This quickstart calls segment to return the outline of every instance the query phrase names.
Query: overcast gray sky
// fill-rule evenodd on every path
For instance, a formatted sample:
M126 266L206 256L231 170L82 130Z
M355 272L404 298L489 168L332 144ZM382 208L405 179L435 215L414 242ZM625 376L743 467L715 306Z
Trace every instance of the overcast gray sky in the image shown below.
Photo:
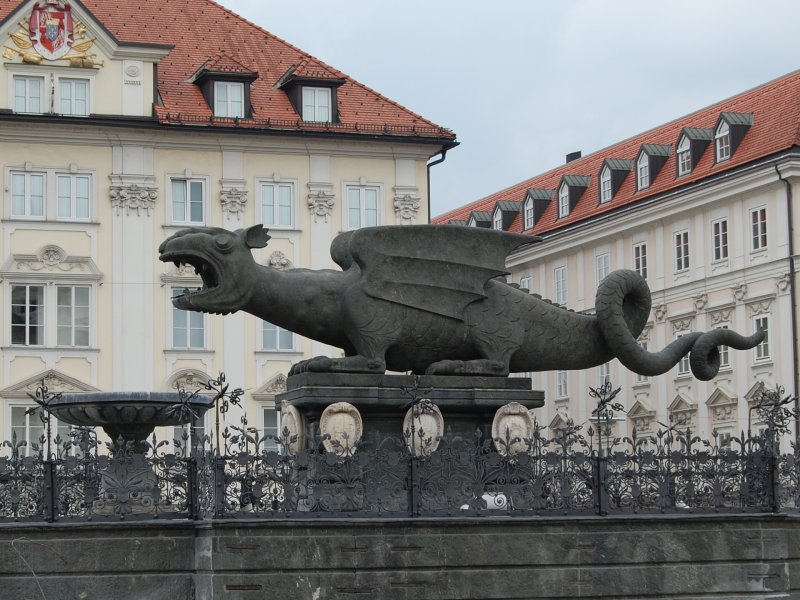
M298 3L282 0L221 0L221 3L278 36L425 117L456 132L461 145L449 153L445 162L431 169L433 216L487 195L561 164L566 154L579 149L586 154L800 68L796 25L800 22L800 3L796 0L670 0L656 3L639 0L405 0L398 2L375 0L308 0Z

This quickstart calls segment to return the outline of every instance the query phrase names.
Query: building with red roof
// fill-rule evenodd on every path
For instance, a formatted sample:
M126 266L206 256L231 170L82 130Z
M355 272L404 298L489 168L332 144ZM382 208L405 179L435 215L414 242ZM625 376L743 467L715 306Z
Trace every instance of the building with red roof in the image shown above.
M654 352L685 333L726 326L747 334L761 326L768 338L754 350L744 352L722 349L720 374L709 383L692 379L686 359L665 375L648 378L634 375L616 361L589 372L552 372L533 375L535 387L546 390L547 404L539 418L555 429L591 418L592 406L586 390L609 379L622 387L628 416L614 426L617 433L652 432L659 422L679 419L708 436L715 430L724 438L752 425L750 400L761 385L781 385L795 395L798 390L798 354L795 250L797 217L794 208L800 163L800 70L585 156L570 156L565 164L435 218L433 222L495 228L541 236L544 240L508 257L512 281L574 310L592 312L597 285L611 269L633 269L645 276L652 291L653 311L639 342Z
M3 260L0 308L6 315L2 346L0 438L36 439L38 417L25 413L30 404L26 394L44 378L52 390L173 390L178 384L193 389L222 370L234 384L246 389L251 425L277 433L273 395L282 389L290 365L305 356L333 351L248 315L217 317L177 310L170 303L175 290L203 285L199 275L184 265L164 265L156 259L159 242L185 226L212 226L236 229L260 223L271 229L269 247L253 251L258 262L277 268L332 266L328 246L340 231L368 225L428 222L428 160L457 145L455 135L210 0L83 0L67 1L0 0L0 37L4 75L0 77L0 134L5 196L0 244Z

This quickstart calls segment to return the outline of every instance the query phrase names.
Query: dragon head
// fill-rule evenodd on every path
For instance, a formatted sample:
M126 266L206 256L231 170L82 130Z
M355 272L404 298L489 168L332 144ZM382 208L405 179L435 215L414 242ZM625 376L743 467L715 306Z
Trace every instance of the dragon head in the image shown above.
M164 262L173 262L178 268L183 264L191 264L204 283L200 290L192 291L185 289L182 294L173 299L173 305L179 309L221 314L226 314L237 311L247 303L254 288L254 268L256 264L250 249L265 247L270 237L261 224L234 231L211 227L194 227L181 230L169 237L159 246L160 260Z

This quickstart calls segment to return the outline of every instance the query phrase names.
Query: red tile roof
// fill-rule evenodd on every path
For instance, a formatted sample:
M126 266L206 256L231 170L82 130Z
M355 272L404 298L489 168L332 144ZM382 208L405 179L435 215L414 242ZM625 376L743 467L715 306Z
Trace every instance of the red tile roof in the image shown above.
M235 65L260 74L250 90L255 119L238 122L239 127L249 127L407 136L454 140L455 134L420 116L338 71L211 0L80 0L72 3L87 10L121 43L170 45L175 47L158 64L158 90L164 106L157 106L156 114L162 122L172 124L232 125L224 120L211 121L212 113L198 87L188 80L205 64L221 59L227 67ZM342 78L346 81L338 90L339 123L318 124L302 122L284 91L274 88L275 82L293 66L302 67L305 76L323 72L328 77ZM4 19L22 4L19 0L0 0L0 19Z
M675 120L500 191L434 218L433 223L446 223L452 220L468 220L472 211L493 211L496 203L501 200L522 201L529 188L542 188L556 190L565 175L591 176L591 183L567 218L557 219L557 200L553 199L532 230L525 233L542 234L690 184L790 148L800 144L800 70L785 76L728 99ZM714 140L710 142L690 174L677 177L675 146L683 128L715 128L722 112L754 114L753 123L730 160L717 164L714 159ZM643 144L668 145L672 147L670 155L650 187L639 192L635 191L635 164L610 202L599 205L599 174L605 159L636 159ZM519 214L509 229L514 232L522 232L522 215Z

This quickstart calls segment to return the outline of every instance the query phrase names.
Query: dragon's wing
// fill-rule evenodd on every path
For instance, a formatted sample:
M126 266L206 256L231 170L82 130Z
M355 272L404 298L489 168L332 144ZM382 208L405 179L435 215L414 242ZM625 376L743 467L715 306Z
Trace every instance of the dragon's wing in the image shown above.
M486 296L484 289L487 280L507 274L505 260L509 252L523 245L541 241L536 237L487 229L463 227L451 225L418 225L414 226L391 226L364 228L343 234L331 247L337 263L345 269L354 261L363 271L363 290L370 296L425 311L461 320L466 305Z

